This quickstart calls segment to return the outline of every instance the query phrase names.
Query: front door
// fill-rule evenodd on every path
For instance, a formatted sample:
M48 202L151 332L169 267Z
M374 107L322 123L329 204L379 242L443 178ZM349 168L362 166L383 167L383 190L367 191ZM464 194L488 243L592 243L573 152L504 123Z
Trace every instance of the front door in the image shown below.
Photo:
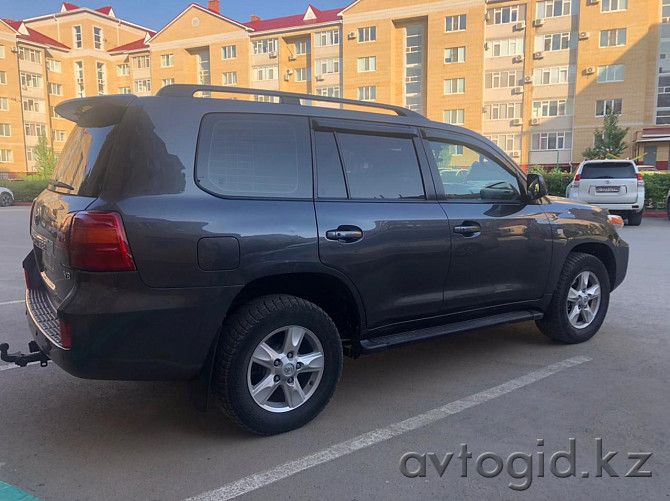
M415 129L406 127L370 126L332 120L320 121L315 123L314 138L317 170L317 198L315 202L319 236L319 253L322 263L345 274L357 288L365 308L367 327L374 328L401 321L438 314L442 305L443 287L449 265L450 237L448 224L444 212L436 199L428 165Z
M441 204L449 220L452 243L451 265L444 287L444 312L450 312L475 307L487 307L542 298L548 277L551 260L551 231L548 218L541 205L525 201L525 177L509 159L485 142L461 135L427 132L425 143L436 179Z

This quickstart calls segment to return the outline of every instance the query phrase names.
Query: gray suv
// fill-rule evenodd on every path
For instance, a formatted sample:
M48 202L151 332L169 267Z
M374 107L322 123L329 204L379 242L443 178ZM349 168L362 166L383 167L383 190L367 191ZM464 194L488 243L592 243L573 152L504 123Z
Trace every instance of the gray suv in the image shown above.
M535 321L542 332L560 343L580 343L594 336L606 316L610 294L625 278L629 251L605 210L582 203L548 197L542 176L525 174L503 151L480 135L462 128L436 123L406 109L387 105L270 91L204 86L173 85L163 88L155 97L107 96L70 100L55 108L59 115L77 123L59 160L55 178L33 204L30 231L34 245L24 262L27 285L26 303L32 354L9 353L7 345L0 346L3 359L21 364L50 359L75 376L93 379L138 380L189 380L193 400L202 410L210 394L226 415L250 432L268 435L292 430L312 420L330 400L342 370L343 356L355 357L436 337L515 322ZM239 100L192 97L197 93L235 93ZM256 102L245 99L250 93L273 97L277 103ZM301 100L326 101L331 107L305 106ZM352 104L368 112L342 109Z

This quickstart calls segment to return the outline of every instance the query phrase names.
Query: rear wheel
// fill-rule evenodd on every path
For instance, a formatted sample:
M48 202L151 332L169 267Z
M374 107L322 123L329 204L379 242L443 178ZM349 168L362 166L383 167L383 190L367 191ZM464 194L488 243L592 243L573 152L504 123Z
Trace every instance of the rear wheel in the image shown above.
M13 201L13 198L11 194L6 192L2 192L1 194L0 192L0 206L2 207L6 207L12 205Z
M217 352L213 385L217 400L224 413L240 426L258 435L270 435L286 432L304 425L316 417L330 400L340 376L343 356L340 338L336 327L328 315L316 305L297 297L285 295L272 295L256 299L240 307L224 324Z
M588 340L596 334L603 322L607 312L609 302L610 286L609 276L605 267L601 261L592 255L581 253L571 253L567 259L561 274L550 305L545 313L544 318L536 322L540 330L551 339L565 343L580 343Z
M631 226L638 226L641 224L643 217L643 211L639 211L641 212L631 212L628 217L628 224Z

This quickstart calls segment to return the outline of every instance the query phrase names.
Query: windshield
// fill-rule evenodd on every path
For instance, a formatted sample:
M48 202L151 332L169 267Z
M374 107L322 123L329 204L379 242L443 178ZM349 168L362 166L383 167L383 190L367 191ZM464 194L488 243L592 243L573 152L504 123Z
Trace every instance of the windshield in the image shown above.
M581 174L581 179L608 179L631 178L636 178L636 173L635 168L632 163L610 162L601 162L597 163L584 164Z

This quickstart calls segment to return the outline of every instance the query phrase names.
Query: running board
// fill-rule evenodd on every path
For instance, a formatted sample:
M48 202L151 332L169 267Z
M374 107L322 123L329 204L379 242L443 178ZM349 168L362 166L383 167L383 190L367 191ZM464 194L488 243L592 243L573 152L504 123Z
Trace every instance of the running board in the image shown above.
M403 346L434 338L470 331L513 323L538 320L544 316L541 312L526 310L506 313L463 321L450 324L399 333L360 341L361 353L366 354L377 353L393 347Z

